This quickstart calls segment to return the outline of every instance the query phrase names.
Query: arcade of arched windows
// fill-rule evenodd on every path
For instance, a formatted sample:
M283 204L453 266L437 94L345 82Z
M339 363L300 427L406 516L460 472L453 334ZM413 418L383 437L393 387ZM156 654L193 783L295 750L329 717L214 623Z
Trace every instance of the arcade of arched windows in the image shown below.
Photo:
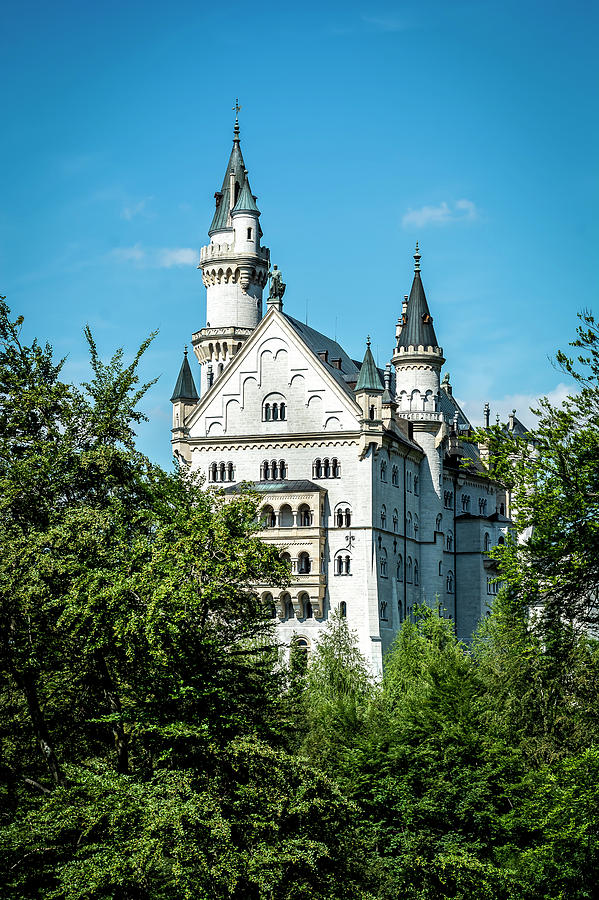
M319 611L319 605L315 603L306 591L301 590L293 597L289 591L282 591L276 599L271 591L265 591L261 597L262 603L272 618L278 618L282 620L290 620L295 619L306 620L315 618ZM307 641L303 639L307 648Z
M341 503L336 507L334 515L334 521L337 528L349 528L351 525L352 514L351 507L346 503Z
M283 460L264 460L260 468L260 481L277 480L285 480L288 475L288 470L286 462Z
M224 461L211 463L208 468L208 482L215 483L231 482L235 481L235 468L232 462L225 462Z
M281 394L271 394L265 398L262 409L262 421L285 421L287 417L287 407L285 399Z
M297 508L293 508L289 503L282 503L279 507L275 509L272 504L268 503L261 508L260 517L264 528L299 528L310 527L315 524L315 514L313 509L306 503L301 503Z
M351 557L347 550L339 550L335 556L334 563L334 575L338 576L351 574Z
M340 464L337 458L326 458L322 459L318 458L313 462L312 473L314 479L329 478L339 478L341 475L341 469Z

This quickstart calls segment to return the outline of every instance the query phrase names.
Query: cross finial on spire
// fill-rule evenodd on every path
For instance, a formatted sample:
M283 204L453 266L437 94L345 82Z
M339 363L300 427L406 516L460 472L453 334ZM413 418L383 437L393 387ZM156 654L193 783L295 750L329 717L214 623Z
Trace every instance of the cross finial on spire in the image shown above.
M188 353L188 347L186 344L184 347L184 356L187 357Z
M239 137L239 121L238 116L239 112L242 108L238 102L238 98L236 98L235 105L232 109L236 114L234 130L235 137Z
M367 342L367 348L370 348L371 344L371 339L369 334L367 337L366 344Z
M415 265L414 271L419 273L420 269L420 263L421 255L419 251L419 246L417 241L414 255Z

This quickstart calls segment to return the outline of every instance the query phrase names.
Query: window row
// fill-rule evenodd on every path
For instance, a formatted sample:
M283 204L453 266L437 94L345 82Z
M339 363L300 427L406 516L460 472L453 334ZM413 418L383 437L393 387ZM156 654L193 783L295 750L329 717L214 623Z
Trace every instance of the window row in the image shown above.
M334 575L351 575L351 558L349 554L339 553L335 558Z
M260 517L264 528L279 528L308 527L314 524L314 516L313 512L307 504L301 504L297 510L293 510L289 504L285 504L276 512L271 505L267 505L261 508Z
M405 574L405 578L407 583L419 584L419 565L417 560L413 560L411 556L408 556L406 561ZM388 562L387 551L383 548L380 555L380 575L385 578L388 577ZM403 558L400 553L397 558L395 577L398 582L404 582L404 567Z
M313 464L313 478L317 479L324 478L338 478L341 474L341 468L337 458L327 459L316 459Z
M286 420L286 404L282 400L281 402L265 403L263 407L263 421L282 421Z
M494 596L498 593L502 585L501 581L498 580L491 577L487 577L487 594Z
M223 462L218 463L214 462L208 467L208 478L209 482L233 482L235 479L235 470L232 462L227 463Z
M261 464L260 471L260 481L277 480L283 480L287 478L288 472L287 466L285 460L272 460L270 461L266 460Z
M351 511L349 507L344 508L338 508L336 512L335 519L337 527L344 527L349 528L351 525Z
M290 594L286 592L281 595L276 603L271 592L267 592L262 595L262 602L270 614L271 618L290 619L296 618L305 619L312 619L314 616L313 607L309 595L302 591L297 598L298 611L296 616L296 609Z

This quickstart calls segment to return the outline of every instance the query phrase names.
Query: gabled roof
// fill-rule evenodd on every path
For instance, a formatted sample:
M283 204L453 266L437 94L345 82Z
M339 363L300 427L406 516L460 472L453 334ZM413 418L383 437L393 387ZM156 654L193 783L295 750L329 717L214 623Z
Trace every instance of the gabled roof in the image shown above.
M183 400L190 402L197 402L199 398L187 357L187 349L185 349L184 358L173 393L171 397L171 402Z
M348 384L355 384L359 376L359 365L349 357L340 344L298 320L283 312L283 316L289 323L313 353L317 356L321 353L326 353L328 358L327 369L334 378L353 399L353 392ZM331 364L334 359L340 360L340 369Z
M368 339L366 352L364 358L360 371L358 380L355 387L355 393L364 390L364 391L382 393L384 389L380 376L370 349L370 339Z
M435 332L420 274L420 255L417 244L414 256L415 262L414 278L404 317L404 322L398 342L398 347L439 346Z
M216 210L209 231L209 235L217 231L223 230L228 227L228 220L231 207L230 196L230 174L232 170L235 182L239 187L237 200L241 195L242 191L246 184L251 196L247 173L240 145L239 128L236 123L234 132L233 147L225 173L221 190L216 196Z

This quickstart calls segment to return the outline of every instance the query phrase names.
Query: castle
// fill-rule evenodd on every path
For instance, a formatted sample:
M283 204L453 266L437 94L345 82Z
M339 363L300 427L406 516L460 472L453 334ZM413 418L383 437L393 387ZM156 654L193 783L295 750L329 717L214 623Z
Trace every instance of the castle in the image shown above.
M352 360L338 343L284 312L284 285L276 265L270 272L270 252L261 242L260 214L244 162L236 119L233 146L209 231L209 245L202 247L199 266L207 294L206 326L192 335L192 347L199 364L199 397L186 352L173 394L172 450L182 463L206 476L206 483L233 493L242 482L250 482L262 498L263 539L279 545L291 568L291 584L283 591L266 584L256 587L277 623L283 643L295 635L306 650L313 646L329 614L338 608L358 635L361 650L376 672L402 621L420 604L439 605L444 615L453 619L458 638L468 640L497 590L492 564L484 552L503 539L509 525L509 499L504 488L481 476L484 448L463 440L471 426L454 397L448 376L440 379L444 360L423 286L418 245L415 252L412 288L401 307L393 355L383 371L377 368L367 340L363 362ZM271 278L265 314L262 295ZM512 415L509 427L519 429L523 426Z

